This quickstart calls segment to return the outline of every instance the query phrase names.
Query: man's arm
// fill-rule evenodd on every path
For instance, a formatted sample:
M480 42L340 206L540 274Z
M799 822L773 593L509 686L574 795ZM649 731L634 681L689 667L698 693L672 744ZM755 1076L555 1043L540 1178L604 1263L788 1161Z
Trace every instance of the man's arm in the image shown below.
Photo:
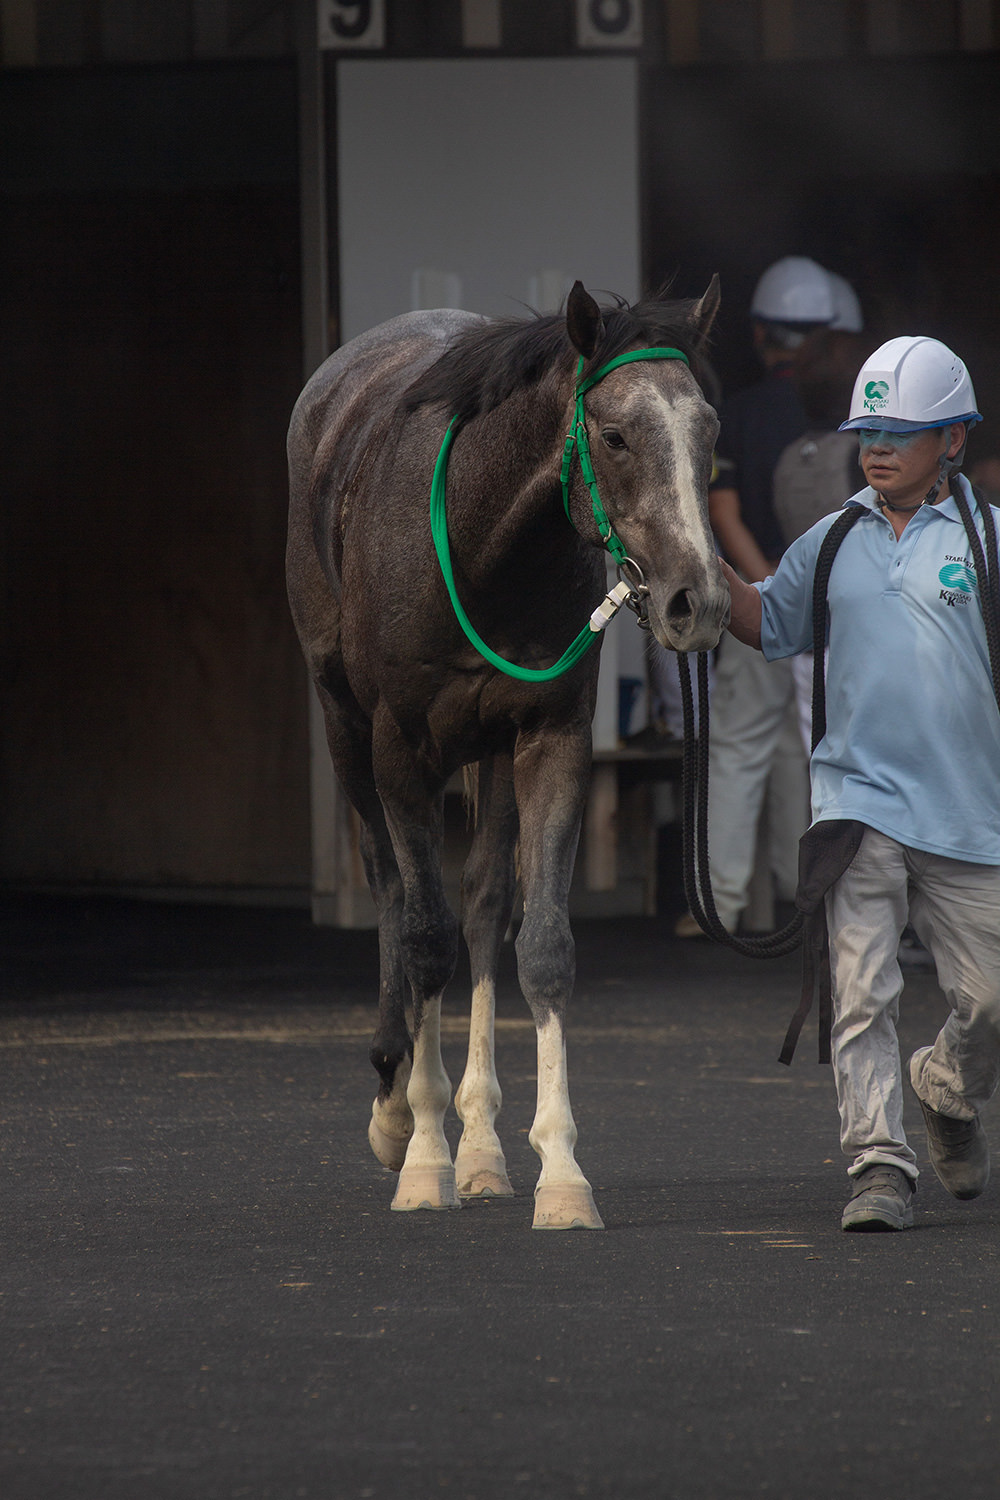
M709 517L711 527L726 555L745 577L752 581L761 581L774 571L774 565L765 557L752 533L742 519L739 493L735 488L720 487L709 490Z
M731 600L731 612L728 629L741 642L756 649L761 649L761 629L762 607L759 591L743 580L726 561L720 558L720 564L730 588Z

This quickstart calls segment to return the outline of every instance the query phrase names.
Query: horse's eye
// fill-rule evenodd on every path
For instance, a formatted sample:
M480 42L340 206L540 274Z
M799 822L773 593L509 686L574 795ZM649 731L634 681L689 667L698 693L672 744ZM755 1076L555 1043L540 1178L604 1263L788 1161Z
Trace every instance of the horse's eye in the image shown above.
M625 450L627 445L620 431L612 428L604 428L601 433L602 440L610 448L616 450Z

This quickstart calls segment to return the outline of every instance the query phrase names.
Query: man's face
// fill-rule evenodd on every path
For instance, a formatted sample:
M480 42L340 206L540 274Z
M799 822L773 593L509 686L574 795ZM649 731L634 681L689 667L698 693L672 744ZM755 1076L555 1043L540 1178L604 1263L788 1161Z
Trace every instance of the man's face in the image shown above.
M919 430L915 432L895 433L868 427L859 431L861 465L867 481L873 489L894 504L905 505L921 501L937 480L939 472L939 459L945 454L953 458L960 449L964 436L964 425L955 423L949 427Z

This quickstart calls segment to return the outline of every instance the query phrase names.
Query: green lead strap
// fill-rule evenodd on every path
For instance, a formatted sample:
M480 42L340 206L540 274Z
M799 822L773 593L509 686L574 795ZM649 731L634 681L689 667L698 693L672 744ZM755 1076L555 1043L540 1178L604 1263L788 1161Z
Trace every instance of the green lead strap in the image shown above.
M470 643L493 665L505 674L523 681L550 681L566 673L582 659L629 594L628 586L621 583L608 595L556 663L545 669L530 669L510 662L490 649L474 629L458 597L451 562L446 512L446 477L449 454L455 434L455 417L451 418L434 467L430 499L430 521L435 550L456 618ZM582 474L591 496L594 518L604 545L619 565L628 558L626 549L614 531L600 500L585 423L583 396L610 371L625 364L648 359L678 359L689 365L689 359L680 349L665 347L634 350L615 357L581 382L584 358L578 363L574 419L565 442L560 475L565 512L572 523L569 506L570 476L574 448L579 452Z
M687 355L679 349L671 347L652 347L629 351L616 357L591 374L587 380L577 385L577 397L582 396L615 368L634 362L652 359L677 359L690 367L690 361ZM581 356L578 367L578 380L584 364L584 360Z
M598 638L599 632L593 630L588 622L556 663L545 669L531 669L510 662L493 651L475 631L458 597L451 563L445 504L445 480L449 453L454 437L455 417L449 425L434 468L430 501L431 530L441 570L456 617L470 643L491 663L505 674L524 681L549 681L563 675L582 658Z

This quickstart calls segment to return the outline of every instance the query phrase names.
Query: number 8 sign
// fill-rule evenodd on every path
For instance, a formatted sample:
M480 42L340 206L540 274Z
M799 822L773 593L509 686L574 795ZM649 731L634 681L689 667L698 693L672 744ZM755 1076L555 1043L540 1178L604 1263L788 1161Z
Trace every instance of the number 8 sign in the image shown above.
M642 15L641 0L576 0L577 22L577 45L581 48L637 48L642 46Z

